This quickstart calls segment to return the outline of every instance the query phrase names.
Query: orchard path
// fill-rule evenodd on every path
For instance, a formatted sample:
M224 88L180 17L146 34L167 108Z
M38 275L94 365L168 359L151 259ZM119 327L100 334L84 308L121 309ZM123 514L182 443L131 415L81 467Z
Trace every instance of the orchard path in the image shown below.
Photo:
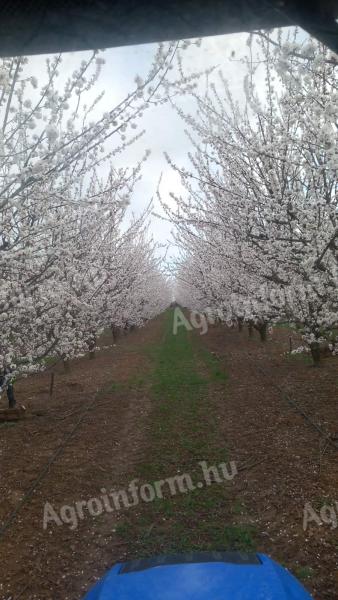
M80 359L73 362L69 374L57 368L53 398L48 397L49 373L40 374L18 384L18 400L27 406L28 419L17 424L0 428L0 527L20 503L48 460L81 417L80 424L29 500L21 509L0 540L0 600L80 600L87 589L115 562L148 555L202 549L224 549L259 550L271 554L301 577L317 599L326 600L337 598L336 530L311 525L305 533L302 527L303 505L308 500L314 505L334 498L337 488L337 451L327 448L321 454L318 434L306 425L259 370L262 365L271 378L287 387L320 424L338 428L338 418L334 388L337 363L328 358L322 370L315 372L307 364L287 361L282 354L287 341L286 332L279 330L264 348L257 339L248 341L246 333L212 326L206 335L200 336L198 331L187 332L181 327L175 337L172 332L172 315L170 311L98 353L96 360ZM58 515L62 506L102 497L102 490L128 490L129 483L136 479L138 487L188 473L194 483L203 481L200 461L211 467L234 460L239 473L231 480L198 487L191 491L173 494L166 488L162 498L92 517L87 511L73 530L74 516L60 526L52 522L43 530L42 523L45 503L49 502ZM107 335L102 344L113 344Z

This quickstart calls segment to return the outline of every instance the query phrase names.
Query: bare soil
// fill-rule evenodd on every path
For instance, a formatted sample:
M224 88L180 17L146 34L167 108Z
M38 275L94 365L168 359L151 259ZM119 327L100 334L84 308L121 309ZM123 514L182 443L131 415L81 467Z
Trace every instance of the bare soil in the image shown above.
M37 478L48 460L59 447L86 407L96 397L95 402L74 434L30 499L23 507L0 541L1 554L0 569L0 600L20 599L63 600L79 598L114 561L114 530L119 513L96 519L88 518L80 522L78 528L72 531L66 526L53 525L44 531L43 526L44 505L48 501L56 510L65 505L72 505L79 500L99 496L102 488L122 487L127 473L137 462L150 401L141 395L137 389L125 391L122 383L141 370L145 375L151 366L141 350L149 339L159 339L162 334L161 317L142 329L118 340L115 347L99 352L93 361L85 357L72 362L70 372L65 374L61 365L56 371L53 398L49 398L50 373L42 373L21 381L16 386L17 402L26 405L27 418L14 425L0 428L0 474L0 519L3 524ZM102 342L112 344L113 340L109 337Z
M123 536L124 514L116 512L82 520L74 531L65 525L42 528L45 502L49 502L55 509L100 495L102 488L124 489L144 462L157 453L157 441L151 438L154 399L144 383L152 371L152 356L143 349L149 344L161 344L165 317L161 316L142 329L118 340L115 346L109 335L101 342L112 346L99 352L93 361L85 357L72 362L70 373L65 372L60 364L56 369L54 395L49 397L50 372L41 373L19 382L16 387L17 402L26 406L26 417L18 422L0 426L0 528L16 509L20 509L0 539L0 600L80 600L85 592L113 563L133 556L134 535ZM255 526L257 549L271 555L299 575L316 600L338 600L338 529L310 524L308 531L303 531L303 510L305 502L311 502L317 509L338 499L338 452L291 406L276 384L322 428L333 436L338 430L337 386L338 378L338 358L324 358L321 368L314 368L302 359L288 357L290 330L277 328L265 345L256 336L249 340L247 332L215 326L204 337L193 331L191 337L196 348L206 348L216 357L228 377L226 385L208 384L208 394L217 427L215 440L223 439L232 461L253 466L242 470L230 490L228 500L237 509L232 511L233 524L247 524ZM61 446L62 450L24 504L20 504L39 477L46 464ZM63 444L79 420L78 426L71 437ZM224 509L228 521L230 508L228 503ZM133 518L142 519L142 507ZM161 516L161 527L167 527Z
M289 404L280 390L284 390L312 421L333 436L338 430L338 357L324 358L320 367L315 369L304 357L288 358L289 336L293 336L293 348L298 346L297 336L288 330L276 328L264 346L256 336L249 341L246 329L241 332L219 326L210 328L202 343L218 355L229 377L225 398L219 398L220 424L232 456L240 462L254 456L255 467L242 473L235 483L237 496L243 508L240 520L255 524L257 533L257 548L278 560L304 579L305 585L317 600L333 600L338 598L338 529L325 524L320 527L315 523L310 523L306 531L303 530L303 512L305 503L310 502L317 512L323 504L333 505L338 499L338 450L330 444Z

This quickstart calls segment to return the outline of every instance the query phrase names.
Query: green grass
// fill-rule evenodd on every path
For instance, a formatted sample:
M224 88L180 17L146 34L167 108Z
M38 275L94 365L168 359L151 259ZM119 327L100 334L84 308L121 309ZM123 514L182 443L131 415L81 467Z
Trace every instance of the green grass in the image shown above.
M154 365L150 392L154 399L154 409L152 417L152 429L150 433L152 444L161 450L160 455L156 461L150 461L148 473L157 477L161 474L162 468L174 464L180 469L183 465L190 467L198 461L207 458L222 461L227 460L227 453L224 447L220 450L209 427L218 427L208 401L208 385L214 383L224 383L226 379L220 368L217 360L208 352L197 349L193 345L191 336L183 328L179 328L177 335L172 334L172 314L168 313L166 323L165 338L161 344L149 347L147 351Z
M112 382L110 388L110 390L114 392L114 391L118 391L124 388L125 387L123 383L119 382Z
M244 525L231 525L216 529L214 536L215 542L212 546L217 546L221 549L226 548L235 548L240 551L254 551L255 547L254 538L256 532L254 526Z
M285 329L294 331L295 329L295 328L291 323L287 322L276 322L278 323L274 323L273 327L279 329Z
M165 324L165 334L161 343L148 346L145 350L153 365L153 371L149 379L145 381L140 377L129 382L131 389L136 385L144 386L153 399L153 409L150 418L150 429L148 433L149 446L135 476L141 478L141 483L149 483L187 472L195 483L204 481L199 461L205 460L210 467L229 460L229 455L223 438L220 433L214 402L214 393L226 395L227 376L216 357L205 350L199 340L181 327L175 336L172 332L173 311L168 311ZM148 504L140 502L136 513L132 508L125 512L126 525L120 526L118 534L130 547L130 554L136 557L154 554L198 550L225 549L254 550L255 530L249 525L235 524L236 514L232 510L228 482L221 482L172 496L167 492L162 499L157 499Z
M308 365L312 365L313 361L310 353L302 352L300 353L288 354L287 356L287 360L292 363L302 363Z
M226 382L228 378L227 374L220 366L219 361L214 355L209 352L204 348L200 348L200 354L202 355L204 363L208 366L210 373L210 380L216 382Z
M6 422L0 423L0 428L8 428L15 427L17 425L17 421L10 421Z
M312 578L315 574L315 572L313 568L309 566L298 566L292 568L292 570L296 577L302 581L306 581Z
M126 522L120 523L118 523L115 528L115 533L119 536L123 538L127 536L128 537L132 535L132 528L131 524L125 521Z
M323 507L328 505L333 506L335 505L335 498L333 498L329 496L318 496L313 499L312 504L314 509L318 511Z
M232 510L234 514L239 514L237 515L246 514L246 508L245 504L241 501L240 500L236 500L232 507Z

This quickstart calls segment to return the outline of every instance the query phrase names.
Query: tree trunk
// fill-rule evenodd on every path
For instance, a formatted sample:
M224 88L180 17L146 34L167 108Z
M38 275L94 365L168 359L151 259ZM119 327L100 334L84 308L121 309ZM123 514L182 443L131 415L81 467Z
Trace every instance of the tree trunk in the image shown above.
M96 337L93 337L89 342L88 347L89 345L89 359L92 360L95 358Z
M6 391L8 402L8 408L10 409L15 408L16 404L16 402L14 392L14 386L13 381L9 380L6 386ZM0 386L4 385L5 380L5 376L1 374L0 379Z
M118 328L116 327L112 324L111 326L111 330L113 342L114 343L116 342L118 338L120 333Z
M13 382L10 381L7 386L7 390L8 406L10 408L15 408L16 404L16 402L14 392L14 386Z
M49 397L51 398L53 394L54 387L55 373L53 372L52 371L51 376L49 390Z
M241 332L242 332L243 328L243 321L244 321L243 317L239 317L238 320L238 331Z
M70 370L70 365L69 360L63 359L63 364L65 372L67 372L67 374Z
M259 326L258 325L258 329L260 336L260 338L262 342L266 342L267 338L267 323L264 323Z
M251 321L249 321L248 326L248 330L249 338L252 338L254 333L254 329L253 322Z
M314 366L319 366L320 362L320 347L319 342L315 341L310 344L311 353L313 361Z
M289 336L289 353L291 354L293 349L292 336Z

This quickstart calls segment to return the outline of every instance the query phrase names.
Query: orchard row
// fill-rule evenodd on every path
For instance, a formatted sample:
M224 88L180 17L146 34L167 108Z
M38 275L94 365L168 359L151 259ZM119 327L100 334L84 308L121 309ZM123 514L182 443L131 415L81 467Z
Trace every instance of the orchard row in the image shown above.
M264 336L267 326L284 319L299 327L315 361L319 359L320 344L325 340L334 351L338 321L338 137L338 58L319 42L299 36L296 29L283 32L260 32L249 37L247 55L243 60L246 72L243 84L245 101L236 101L222 73L216 82L209 85L204 94L192 92L197 106L195 114L186 114L177 105L177 111L185 122L194 151L190 155L191 169L179 167L169 156L168 160L180 177L186 194L174 196L175 208L163 201L169 219L176 225L176 241L181 251L177 264L177 300L183 305L202 312L207 308L223 315L227 322L239 321L257 327Z

